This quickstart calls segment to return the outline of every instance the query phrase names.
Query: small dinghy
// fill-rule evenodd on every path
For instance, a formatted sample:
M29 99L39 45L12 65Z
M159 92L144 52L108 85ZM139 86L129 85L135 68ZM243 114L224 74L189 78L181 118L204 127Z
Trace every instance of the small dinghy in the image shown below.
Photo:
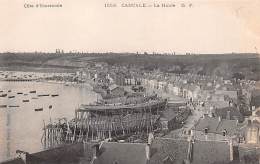
M8 95L6 94L1 94L0 97L6 97Z
M38 97L50 96L48 95L50 94L42 94L38 95Z
M19 105L9 105L10 108L14 108L21 107Z
M33 109L36 111L43 111L43 108L35 108L37 109Z

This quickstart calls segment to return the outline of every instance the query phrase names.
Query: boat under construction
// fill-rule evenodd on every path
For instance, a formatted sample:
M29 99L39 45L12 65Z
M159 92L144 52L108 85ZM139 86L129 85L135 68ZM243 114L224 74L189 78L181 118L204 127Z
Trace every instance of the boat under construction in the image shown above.
M135 104L126 104L128 105L120 104L121 105L111 104L81 105L78 109L75 110L75 118L69 122L65 119L60 119L58 123L54 123L46 125L44 125L44 133L42 137L42 143L47 147L51 147L54 145L65 143L69 143L86 141L103 140L107 139L112 140L118 140L125 139L134 135L144 135L154 131L157 127L157 122L160 117L160 112L166 109L167 99L155 98L154 97L150 99L146 99L147 101Z

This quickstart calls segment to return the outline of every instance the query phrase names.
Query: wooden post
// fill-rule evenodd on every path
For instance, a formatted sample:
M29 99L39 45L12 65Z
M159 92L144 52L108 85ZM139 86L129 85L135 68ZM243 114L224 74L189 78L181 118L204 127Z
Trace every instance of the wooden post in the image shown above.
M75 121L74 131L72 141L73 143L75 140L76 131L77 125Z
M87 120L87 126L86 139L86 143L88 141L89 129L90 129L89 126L89 120Z
M46 133L46 128L45 121L43 119L44 129L44 149L46 149L46 142L47 138Z
M94 140L94 136L93 131L95 125L93 124L92 119L91 117L91 125L92 125L91 129L92 135L91 134L92 138L92 142Z
M152 113L152 107L150 105L150 125L151 123L150 127L151 125L151 130L149 131L153 131L153 126Z

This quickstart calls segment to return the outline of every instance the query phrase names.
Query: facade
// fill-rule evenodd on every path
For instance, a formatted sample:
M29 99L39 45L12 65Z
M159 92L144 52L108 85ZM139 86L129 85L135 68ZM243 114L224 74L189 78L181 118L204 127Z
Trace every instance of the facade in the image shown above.
M112 97L123 97L125 95L125 91L124 88L120 87L116 85L113 85L109 86L109 87L107 91L107 96Z
M115 74L115 83L120 86L122 86L126 85L125 74L123 73L119 73L121 72Z

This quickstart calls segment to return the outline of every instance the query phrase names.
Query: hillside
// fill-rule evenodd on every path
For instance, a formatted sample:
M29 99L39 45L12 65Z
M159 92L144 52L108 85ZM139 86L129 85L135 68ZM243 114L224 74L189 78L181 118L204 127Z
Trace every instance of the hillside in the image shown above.
M138 67L144 70L151 71L155 69L159 69L164 72L185 73L193 73L205 75L217 75L229 78L235 73L240 72L247 77L245 78L259 80L260 78L260 61L259 54L211 54L189 55L162 55L134 54L126 53L122 54L118 53L105 53L101 54L91 53L76 54L66 53L62 54L50 53L2 53L0 56L0 69L10 69L14 70L22 68L37 70L47 70L58 71L56 70L71 71L81 68L85 68L90 62L104 62L110 65L116 65L132 67Z

